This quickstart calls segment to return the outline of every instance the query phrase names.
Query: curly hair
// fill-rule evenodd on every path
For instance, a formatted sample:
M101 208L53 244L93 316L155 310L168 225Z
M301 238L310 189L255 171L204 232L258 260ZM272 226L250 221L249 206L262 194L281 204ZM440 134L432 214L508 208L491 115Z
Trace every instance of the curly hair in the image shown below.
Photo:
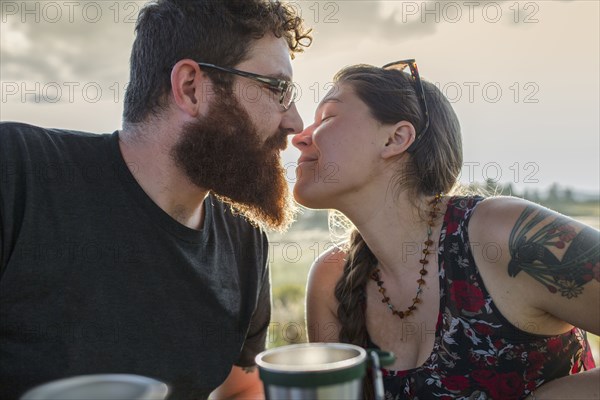
M167 107L166 99L171 89L170 70L181 59L188 58L227 67L232 67L245 60L254 41L269 33L286 39L292 58L312 43L311 31L304 28L302 18L296 14L295 9L279 1L257 0L155 0L144 7L139 14L136 26L136 36L132 49L130 60L130 77L125 96L123 118L125 123L139 123L145 121L150 115L157 115ZM216 84L227 87L230 83L230 78L215 71L206 72Z

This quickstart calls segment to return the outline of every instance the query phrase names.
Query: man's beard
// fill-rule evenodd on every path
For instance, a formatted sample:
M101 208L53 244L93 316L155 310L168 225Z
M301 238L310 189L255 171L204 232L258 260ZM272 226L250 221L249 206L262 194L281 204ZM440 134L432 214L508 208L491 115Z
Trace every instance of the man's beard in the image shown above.
M279 153L287 144L287 132L279 132L262 143L256 129L249 116L232 94L223 92L213 97L207 115L183 127L180 138L170 153L177 166L185 172L189 180L199 187L208 189L218 198L246 217L253 225L279 231L287 229L293 220L296 213L296 208L290 195Z

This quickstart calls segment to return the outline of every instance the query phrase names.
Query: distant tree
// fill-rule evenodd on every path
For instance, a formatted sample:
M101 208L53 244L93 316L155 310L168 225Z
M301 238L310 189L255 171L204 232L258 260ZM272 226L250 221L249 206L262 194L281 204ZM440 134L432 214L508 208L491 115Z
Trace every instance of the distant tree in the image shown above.
M563 193L563 201L568 202L575 202L573 192L570 188L566 188Z
M529 193L527 199L531 201L536 203L540 203L541 201L541 197L538 189L534 189L533 191Z
M518 196L518 195L514 189L512 184L509 182L502 187L502 194L505 195Z
M550 203L556 203L561 201L562 199L560 187L557 183L553 183L549 189L546 197L546 201Z

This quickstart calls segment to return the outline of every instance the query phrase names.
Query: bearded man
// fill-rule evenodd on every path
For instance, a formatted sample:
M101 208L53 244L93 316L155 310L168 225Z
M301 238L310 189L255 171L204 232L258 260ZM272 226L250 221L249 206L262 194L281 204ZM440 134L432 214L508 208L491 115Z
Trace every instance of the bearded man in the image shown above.
M170 385L173 399L223 398L263 396L253 357L264 348L270 317L270 288L268 268L268 244L263 228L284 230L294 216L279 152L286 147L287 135L301 132L304 126L294 104L296 89L292 82L291 56L310 44L311 37L292 8L273 0L157 0L143 8L138 18L125 103L123 129L107 135L42 128L20 123L0 124L0 272L0 399L16 399L32 386L65 377L99 373L129 373L153 377Z

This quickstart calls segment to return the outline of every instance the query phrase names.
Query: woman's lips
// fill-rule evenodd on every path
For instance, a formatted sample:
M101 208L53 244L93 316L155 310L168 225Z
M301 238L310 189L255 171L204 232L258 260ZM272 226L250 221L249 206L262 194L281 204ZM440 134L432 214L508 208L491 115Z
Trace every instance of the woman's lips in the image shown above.
M305 163L317 161L317 159L316 158L306 157L300 157L298 160L298 165Z

